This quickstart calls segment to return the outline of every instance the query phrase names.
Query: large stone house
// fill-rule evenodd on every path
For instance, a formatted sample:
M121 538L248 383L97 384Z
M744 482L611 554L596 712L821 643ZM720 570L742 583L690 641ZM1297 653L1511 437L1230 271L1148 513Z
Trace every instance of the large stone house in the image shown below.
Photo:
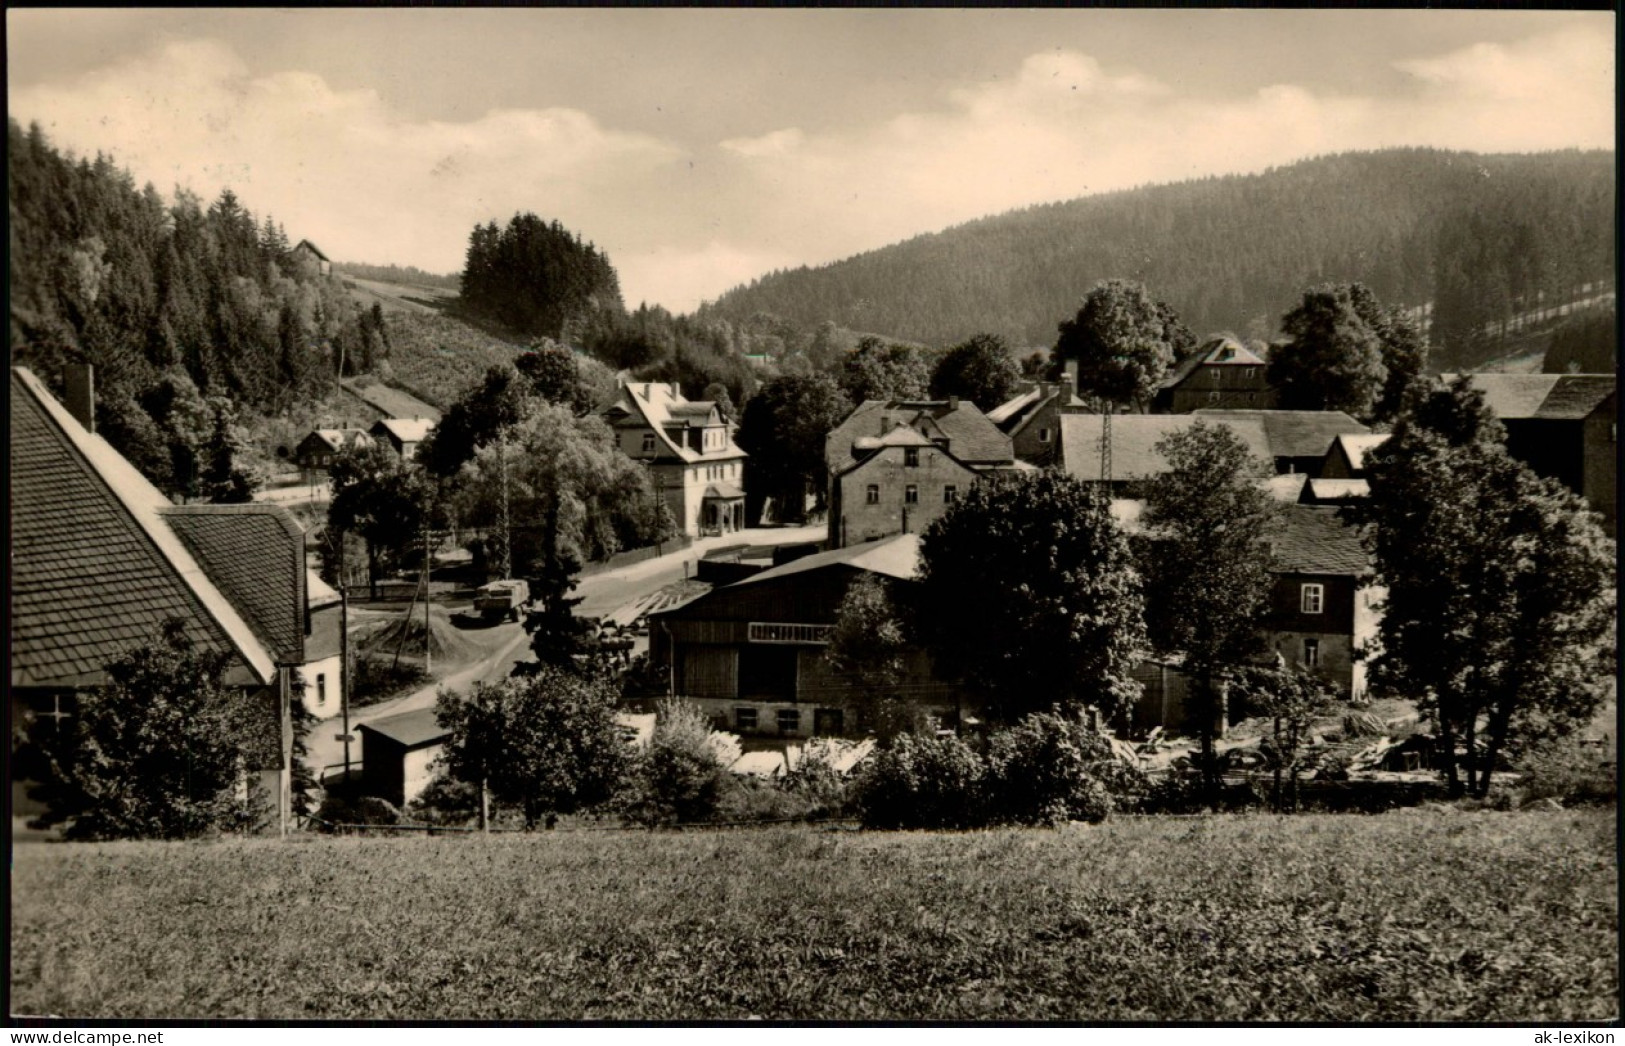
M1231 409L1272 409L1278 397L1266 378L1268 360L1229 337L1217 337L1205 343L1177 366L1165 377L1153 398L1152 410L1159 413L1184 414L1200 408Z
M1088 412L1088 405L1076 395L1076 361L1067 361L1065 378L1059 383L1038 382L1021 389L1011 398L987 413L987 418L1011 439L1016 459L1038 466L1054 464L1059 456L1061 415Z
M83 410L83 421L69 413L28 369L14 367L11 377L11 468L12 524L10 674L12 722L52 730L74 714L79 694L105 684L105 666L135 647L153 641L167 620L179 619L192 643L227 656L224 682L263 714L263 743L244 757L261 787L287 811L291 746L291 701L302 691L339 693L338 624L324 585L316 589L306 565L303 533L285 509L271 505L174 505L93 429L93 396L71 397ZM14 809L29 809L16 774L28 763L26 742L13 752Z
M714 590L680 606L651 614L650 657L669 679L672 694L696 703L717 727L747 736L792 737L862 735L865 724L854 722L842 701L850 686L829 668L824 653L849 584L865 573L888 579L892 584L910 584L917 571L919 538L905 533L884 540L839 548L800 558ZM936 676L925 653L917 650L908 657L900 686L947 727L957 725L967 705L960 686Z
M919 533L982 475L995 471L1030 467L1015 461L1010 437L998 429L973 403L953 397L942 401L865 401L826 437L825 455L829 485L828 546L835 548L897 534Z
M1471 385L1484 393L1485 403L1507 429L1507 451L1542 476L1556 479L1584 498L1601 517L1606 533L1617 536L1617 477L1618 471L1616 375L1608 374L1525 375L1521 374L1472 374ZM1439 380L1448 384L1457 376L1445 373Z
M685 400L677 383L622 383L613 402L599 414L612 427L621 452L646 466L657 494L664 500L681 530L691 536L732 532L744 528L743 466L746 455L734 442L730 425L713 402Z

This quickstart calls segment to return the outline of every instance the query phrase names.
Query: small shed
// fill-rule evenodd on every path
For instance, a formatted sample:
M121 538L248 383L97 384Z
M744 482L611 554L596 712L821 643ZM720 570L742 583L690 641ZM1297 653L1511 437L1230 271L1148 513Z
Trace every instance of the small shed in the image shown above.
M362 759L363 794L387 800L398 807L410 802L420 794L433 777L432 766L450 732L438 724L434 709L430 707L386 717L359 725Z

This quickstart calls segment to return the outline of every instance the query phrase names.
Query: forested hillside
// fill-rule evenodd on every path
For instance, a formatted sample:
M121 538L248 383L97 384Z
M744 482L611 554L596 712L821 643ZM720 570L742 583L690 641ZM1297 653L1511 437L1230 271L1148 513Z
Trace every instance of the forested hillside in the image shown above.
M1213 178L1088 197L991 217L817 268L776 272L725 294L699 317L743 319L766 311L805 331L825 321L942 346L983 330L1001 334L1018 346L1052 345L1059 320L1074 314L1083 295L1099 280L1120 277L1143 281L1197 331L1227 329L1264 338L1307 287L1323 282L1363 282L1385 302L1417 307L1432 302L1435 361L1450 366L1489 352L1484 330L1538 304L1580 296L1582 285L1614 279L1614 155L1597 150L1508 157L1407 149L1323 157L1256 175Z
M239 419L245 412L274 413L326 394L340 369L352 373L387 351L373 315L358 310L338 279L321 276L312 260L288 249L288 235L270 215L258 220L229 189L208 205L182 188L167 202L151 184L139 189L111 158L75 159L52 148L37 124L25 131L13 120L8 124L10 339L12 362L30 366L59 393L66 362L90 362L97 370L98 429L162 488L174 495L222 500L245 499L251 482L237 458L242 439Z

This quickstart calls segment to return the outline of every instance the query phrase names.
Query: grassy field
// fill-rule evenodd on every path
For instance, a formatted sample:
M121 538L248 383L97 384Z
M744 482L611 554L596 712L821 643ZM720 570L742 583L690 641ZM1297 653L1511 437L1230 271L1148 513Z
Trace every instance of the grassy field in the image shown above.
M199 844L23 845L13 850L11 1011L71 1016L380 1019L945 1019L1421 1021L1587 1021L1617 1016L1619 989L1614 811L1498 813L1419 810L1380 816L1129 818L1095 828L950 834L864 833L813 828L677 833L562 832L525 837L320 839Z

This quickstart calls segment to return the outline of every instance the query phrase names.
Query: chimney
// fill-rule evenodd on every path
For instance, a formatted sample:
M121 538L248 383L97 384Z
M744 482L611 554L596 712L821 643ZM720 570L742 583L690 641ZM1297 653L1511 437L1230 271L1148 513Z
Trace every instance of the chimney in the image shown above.
M948 399L950 413L959 409L959 397L956 395L950 395Z
M1077 393L1078 385L1078 362L1074 359L1067 359L1064 365L1064 373L1061 390L1061 394L1068 400Z
M70 363L64 367L64 380L66 396L65 406L89 433L95 433L95 398L93 365L86 363Z

